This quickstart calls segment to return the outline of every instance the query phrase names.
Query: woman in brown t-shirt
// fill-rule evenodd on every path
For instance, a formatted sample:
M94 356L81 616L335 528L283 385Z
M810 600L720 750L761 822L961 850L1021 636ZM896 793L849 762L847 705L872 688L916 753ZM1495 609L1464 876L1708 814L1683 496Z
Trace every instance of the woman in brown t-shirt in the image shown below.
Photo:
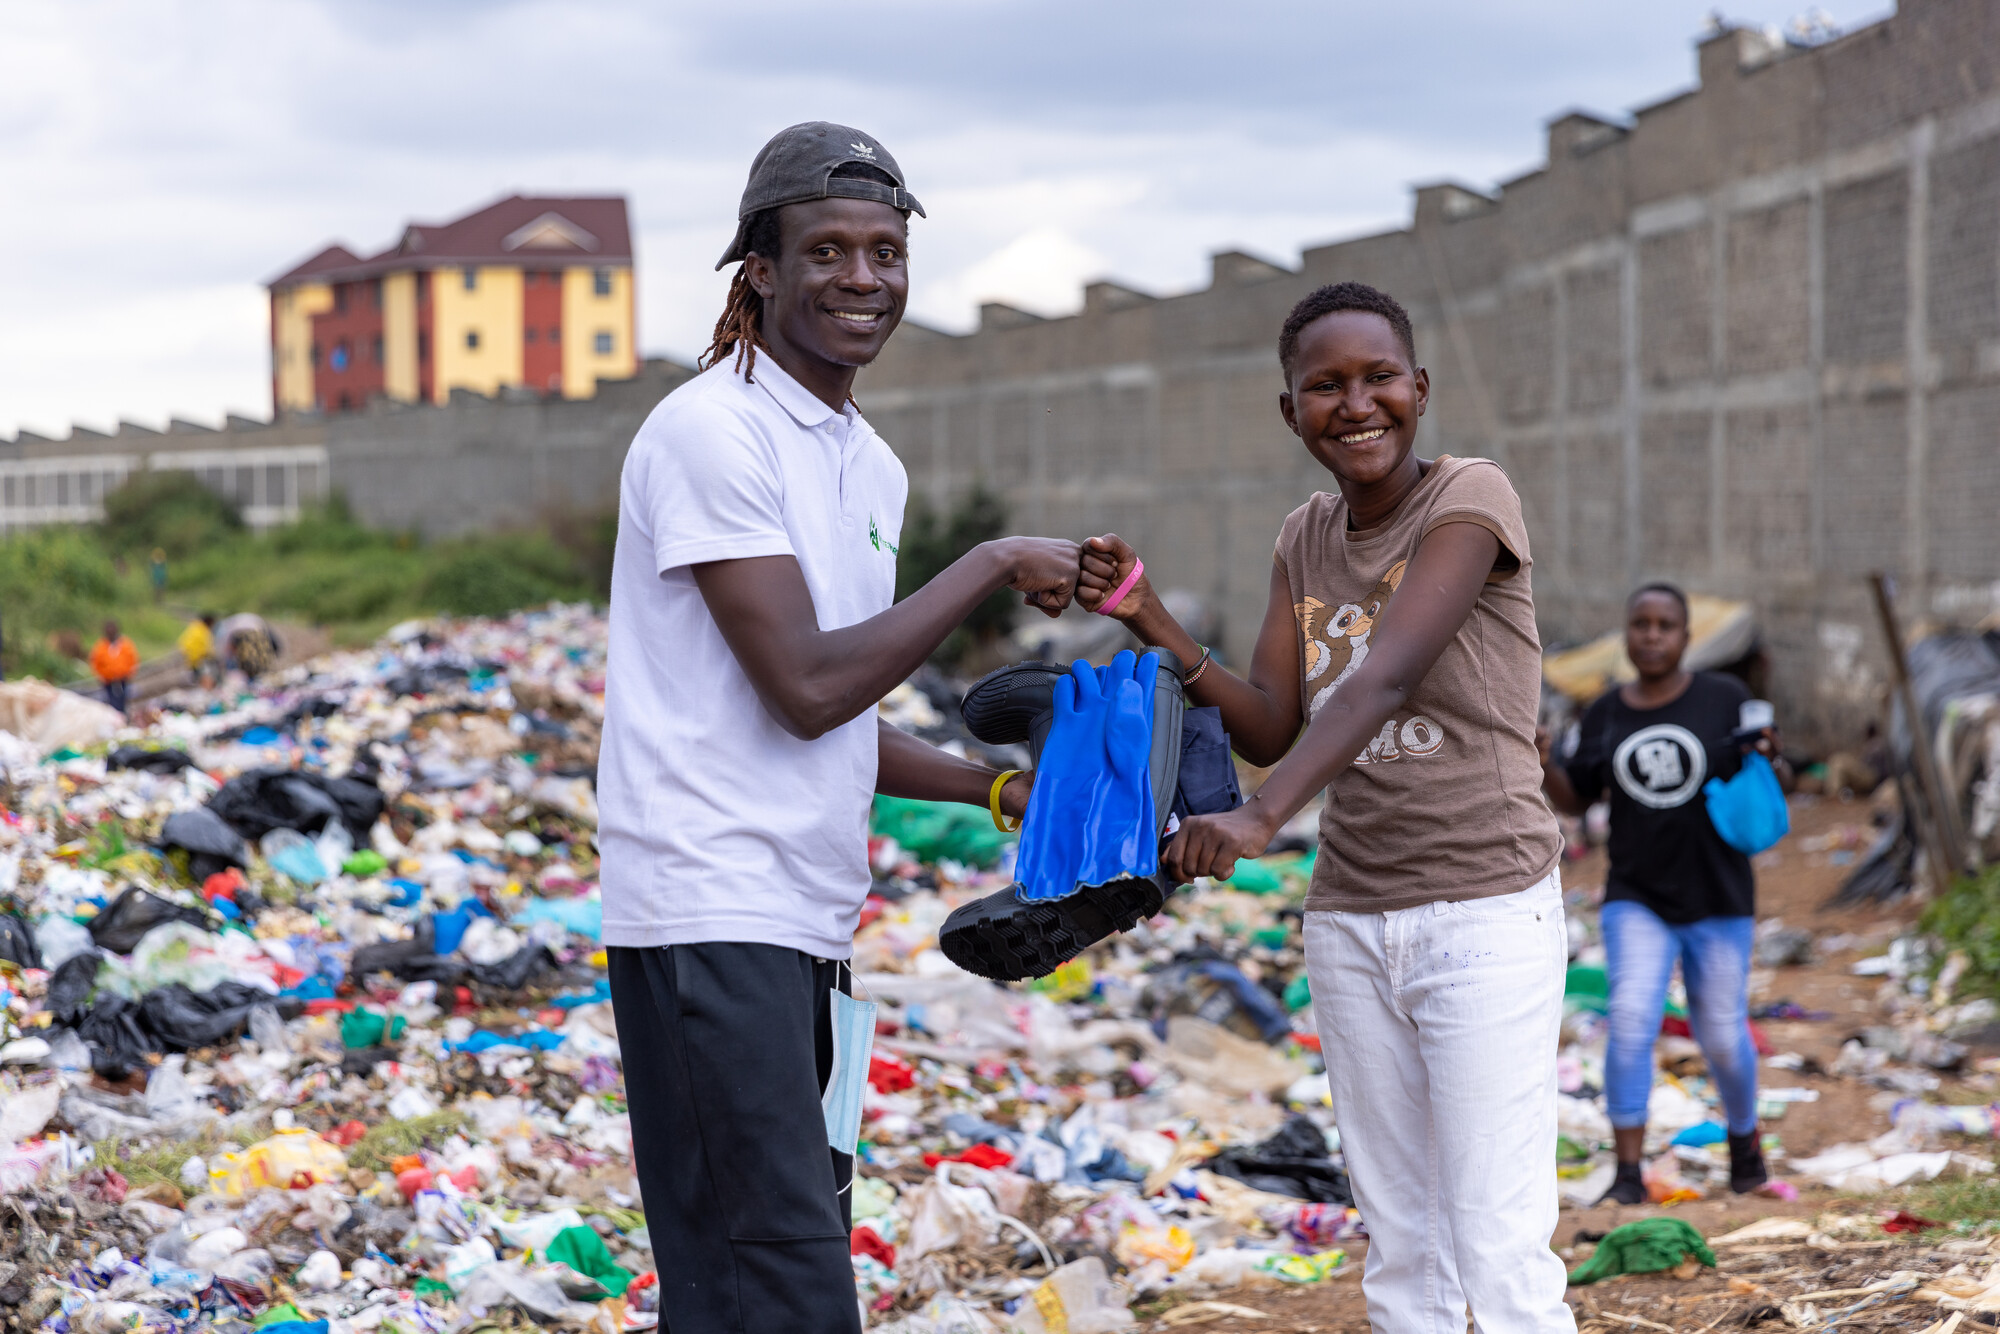
M1556 821L1543 797L1535 734L1541 662L1530 587L1532 559L1518 501L1503 471L1488 459L1417 458L1414 439L1431 390L1402 307L1377 289L1347 282L1314 291L1287 318L1279 342L1284 420L1338 485L1294 510L1278 534L1268 608L1246 680L1226 672L1171 618L1143 576L1112 613L1144 641L1194 664L1184 678L1192 702L1219 707L1238 754L1273 771L1238 811L1189 819L1162 860L1178 879L1229 875L1237 859L1260 854L1283 824L1324 787L1319 849L1304 918L1307 962L1335 1111L1358 1203L1372 1238L1363 1282L1375 1329L1464 1328L1468 1302L1482 1331L1573 1331L1562 1264L1547 1247L1556 1219L1556 1056L1566 949ZM1097 608L1133 570L1137 553L1115 535L1086 543L1079 601Z

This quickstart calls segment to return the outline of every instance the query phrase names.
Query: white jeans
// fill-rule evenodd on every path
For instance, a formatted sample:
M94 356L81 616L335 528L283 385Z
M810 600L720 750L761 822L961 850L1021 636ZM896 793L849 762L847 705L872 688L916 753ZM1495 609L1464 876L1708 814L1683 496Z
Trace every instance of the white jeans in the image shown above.
M1574 1334L1563 1263L1548 1247L1558 1214L1556 1165L1557 1053L1567 950L1559 871L1520 893L1378 913L1314 911L1304 917L1306 959L1334 1108L1356 1201L1371 1240L1362 1282L1375 1334L1465 1334L1468 1303L1478 1334Z

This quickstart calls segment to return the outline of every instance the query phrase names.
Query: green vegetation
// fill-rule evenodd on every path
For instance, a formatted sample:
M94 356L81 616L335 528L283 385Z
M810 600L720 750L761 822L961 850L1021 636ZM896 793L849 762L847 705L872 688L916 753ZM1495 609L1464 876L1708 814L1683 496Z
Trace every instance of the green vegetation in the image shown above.
M169 651L190 615L254 611L275 620L327 626L339 643L364 643L399 619L430 614L498 615L553 600L601 599L608 593L609 549L616 518L573 516L545 531L489 533L436 542L364 527L337 497L287 527L251 534L232 507L188 473L139 473L105 500L106 520L90 527L49 527L0 538L0 671L10 678L31 674L61 683L88 674L72 655L88 649L106 617L116 617L147 659ZM168 579L164 605L154 604L146 562L156 547L167 555Z
M190 1157L209 1154L220 1142L210 1130L205 1130L195 1138L167 1142L143 1149L116 1138L97 1142L94 1147L94 1162L113 1168L125 1177L133 1190L155 1183L178 1184L182 1167Z
M1921 927L1941 939L1945 952L1964 951L1970 964L1954 991L1961 998L1980 996L2000 997L2000 867L1993 867L1975 877L1961 878L1951 891L1928 906L1921 920Z
M942 514L920 493L912 493L906 508L897 565L897 599L904 599L981 543L1006 536L1008 519L1002 501L981 484L977 484ZM1009 631L1020 602L1016 594L1003 589L981 603L933 656L942 663L955 663L974 644L991 644Z
M449 1109L404 1120L385 1120L371 1128L347 1150L348 1167L371 1172L386 1171L392 1161L427 1146L432 1147L470 1124L470 1118L463 1112Z

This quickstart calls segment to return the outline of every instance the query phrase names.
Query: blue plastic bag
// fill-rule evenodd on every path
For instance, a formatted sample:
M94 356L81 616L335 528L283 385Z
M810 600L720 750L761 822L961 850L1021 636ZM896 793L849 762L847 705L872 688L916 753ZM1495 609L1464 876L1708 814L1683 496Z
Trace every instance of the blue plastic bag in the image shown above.
M1771 847L1789 832L1789 813L1787 803L1770 763L1760 752L1746 754L1738 774L1726 783L1717 777L1709 779L1703 789L1710 821L1725 843L1750 856Z
M1079 660L1055 687L1055 720L1043 749L1023 827L1016 870L1020 900L1032 902L1066 897L1084 886L1101 884L1125 875L1144 876L1158 871L1157 820L1150 773L1154 695L1158 672L1158 654L1138 658L1129 650L1119 653L1108 667L1096 669Z

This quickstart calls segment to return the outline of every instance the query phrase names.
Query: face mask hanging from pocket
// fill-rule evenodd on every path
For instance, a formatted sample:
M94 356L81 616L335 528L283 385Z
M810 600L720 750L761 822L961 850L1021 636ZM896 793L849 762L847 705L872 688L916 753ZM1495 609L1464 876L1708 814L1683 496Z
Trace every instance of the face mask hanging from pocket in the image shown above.
M831 990L832 1067L821 1099L829 1147L852 1156L858 1144L863 1098L872 1055L877 1007L873 1001L859 1001L836 988Z

